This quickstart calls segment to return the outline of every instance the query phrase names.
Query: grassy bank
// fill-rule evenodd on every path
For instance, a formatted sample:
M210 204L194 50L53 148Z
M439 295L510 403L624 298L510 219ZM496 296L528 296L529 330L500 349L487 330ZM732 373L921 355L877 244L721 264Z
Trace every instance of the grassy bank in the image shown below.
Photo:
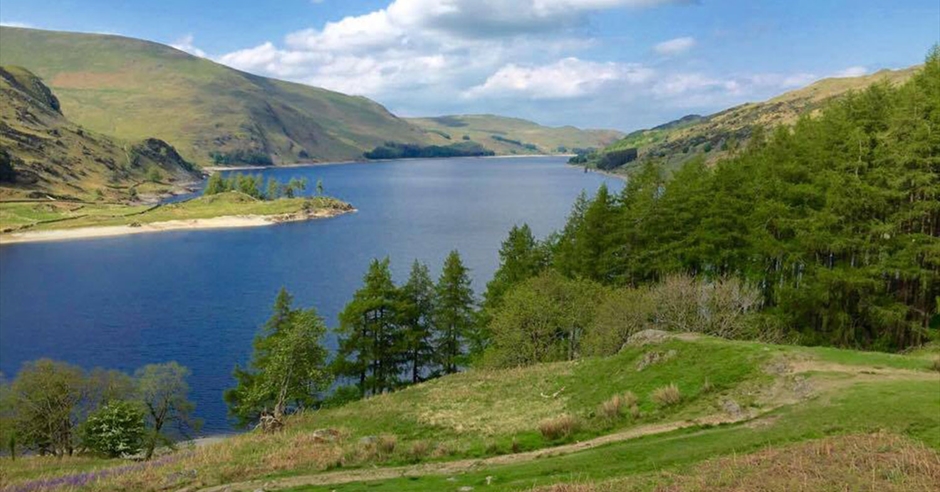
M142 225L170 221L181 221L233 216L286 216L303 213L315 213L319 211L343 211L352 208L347 204L337 199L326 197L298 198L285 198L269 201L259 200L237 192L230 192L216 195L201 197L185 202L158 206L107 204L72 202L34 202L0 203L0 231L7 233L100 227Z
M91 490L147 490L231 484L233 490L280 489L321 490L455 490L465 486L495 490L522 490L564 482L576 482L586 487L617 485L618 490L651 489L697 472L698 467L727 467L724 457L768 452L799 444L812 450L819 439L843 439L832 446L844 446L876 433L905 454L914 446L917 456L935 457L940 449L940 374L929 369L935 349L907 356L684 337L653 344L627 347L616 356L498 371L469 371L339 407L293 416L284 431L272 435L252 432L177 455L173 458L89 483ZM38 473L30 458L4 463L6 484L97 470L107 470L127 464L119 460L97 462L77 461L71 470L66 459L58 468ZM626 406L612 413L604 408L613 397L630 391L636 398L636 410ZM566 415L573 423L569 432L549 437L542 429ZM678 388L679 400L666 404L654 395L669 384Z

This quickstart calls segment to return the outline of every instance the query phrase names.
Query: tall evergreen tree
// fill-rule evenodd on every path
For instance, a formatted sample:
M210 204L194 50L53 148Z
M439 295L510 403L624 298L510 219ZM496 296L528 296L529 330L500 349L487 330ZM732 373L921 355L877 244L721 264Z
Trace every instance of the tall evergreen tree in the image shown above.
M493 309L497 308L502 297L509 288L527 279L537 275L546 265L548 260L545 249L536 241L528 224L520 226L513 226L502 244L499 252L500 264L492 279L487 285L484 304L487 309Z
M435 288L435 313L434 318L436 334L435 346L444 374L455 373L466 361L468 337L474 325L474 300L469 271L463 264L459 254L456 250L450 253L445 261L442 273Z
M427 266L415 259L408 280L399 290L400 303L399 305L400 325L402 332L404 357L407 361L412 383L418 383L424 378L433 373L435 362L433 340L434 285Z
M388 259L372 261L364 278L364 284L340 314L340 326L337 331L340 337L335 369L338 375L356 378L361 392L375 394L394 389L398 384L403 362L401 355L402 333L398 325L398 294L391 278Z

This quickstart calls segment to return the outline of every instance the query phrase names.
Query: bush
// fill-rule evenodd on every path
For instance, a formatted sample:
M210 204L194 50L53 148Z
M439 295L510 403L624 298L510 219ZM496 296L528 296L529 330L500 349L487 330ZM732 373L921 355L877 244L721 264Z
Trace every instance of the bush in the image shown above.
M633 409L637 404L637 399L634 393L627 391L627 393L615 395L598 406L597 413L598 415L608 419L616 419L622 416L625 409Z
M581 356L581 336L587 329L594 315L595 299L601 296L603 288L590 281L569 279L552 270L526 280L510 289L505 295L499 308L495 310L488 327L491 334L491 344L484 356L483 364L492 367L513 367L553 361L570 360Z
M551 419L544 420L538 424L538 431L547 439L552 441L569 437L580 429L580 422L577 417L567 414L562 415Z
M594 319L584 338L583 347L585 355L598 356L607 356L616 354L626 342L629 337L635 333L651 327L651 320L654 308L649 289L643 288L638 289L624 288L611 291L599 302Z
M668 385L654 390L651 395L651 399L660 407L667 407L675 405L681 402L682 396L678 388L675 384L670 384Z
M380 436L377 441L377 446L379 451L387 455L393 453L397 445L397 438L395 435L385 434Z
M123 401L113 401L91 414L80 429L81 441L85 446L94 451L112 458L136 454L140 451L144 434L144 413L137 405Z
M408 457L413 461L419 461L428 455L431 449L430 444L426 441L420 440L412 443L412 444L408 452Z

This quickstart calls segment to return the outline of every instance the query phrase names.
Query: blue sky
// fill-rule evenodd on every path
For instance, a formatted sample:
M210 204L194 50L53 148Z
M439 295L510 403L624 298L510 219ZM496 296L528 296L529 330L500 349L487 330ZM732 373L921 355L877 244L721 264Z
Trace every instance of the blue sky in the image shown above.
M0 23L61 30L114 33L166 43L246 71L371 97L404 116L458 113L493 113L530 118L545 124L634 129L655 125L690 113L710 113L741 102L761 100L825 77L869 73L882 68L898 68L920 63L931 45L940 42L940 0L853 1L581 0L282 0L277 2L235 1L1 0Z

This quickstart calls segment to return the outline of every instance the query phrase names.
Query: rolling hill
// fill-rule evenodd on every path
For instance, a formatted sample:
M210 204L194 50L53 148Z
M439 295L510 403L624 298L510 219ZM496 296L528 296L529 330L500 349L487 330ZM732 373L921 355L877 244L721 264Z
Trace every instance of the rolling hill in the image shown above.
M0 66L0 168L6 169L0 177L0 199L14 199L55 197L59 199L90 199L120 201L136 196L138 192L159 192L160 186L182 181L193 181L201 176L192 164L181 158L174 148L162 140L149 138L133 143L121 142L73 123L64 115L57 97L40 79L26 69L15 66Z
M756 126L767 129L780 125L794 124L801 115L812 115L827 102L851 91L857 91L876 83L900 84L909 79L920 67L911 67L903 70L883 70L867 76L823 79L803 88L788 92L764 102L743 104L708 116L691 115L653 128L633 132L599 152L592 162L604 163L604 156L634 148L638 149L637 164L652 159L662 159L668 168L675 169L696 155L705 155L708 161L714 161L747 140Z
M547 127L528 120L491 115L452 115L439 117L409 118L408 121L423 129L434 143L439 144L455 143L467 140L475 141L499 155L568 153L576 149L602 148L624 135L620 132L613 130L583 130L571 126L557 127Z
M386 141L424 143L424 133L373 101L313 87L261 77L241 72L160 44L120 36L57 32L0 26L0 64L22 65L43 79L58 96L64 114L87 129L126 140L138 140L151 137L162 139L176 147L184 158L198 164L272 164L361 158L362 153Z
M29 491L54 483L85 483L88 490L201 490L206 492L270 490L339 491L507 491L576 492L644 490L713 491L700 480L724 490L931 490L940 474L940 377L936 346L905 355L727 340L698 335L649 331L636 334L617 355L499 370L471 370L340 406L296 414L278 433L249 432L173 453L144 466L119 459L26 457L6 463L8 484ZM678 398L667 402L656 396L660 388L675 387ZM549 432L556 422L570 422L564 434ZM38 465L54 462L56 466L41 473Z

